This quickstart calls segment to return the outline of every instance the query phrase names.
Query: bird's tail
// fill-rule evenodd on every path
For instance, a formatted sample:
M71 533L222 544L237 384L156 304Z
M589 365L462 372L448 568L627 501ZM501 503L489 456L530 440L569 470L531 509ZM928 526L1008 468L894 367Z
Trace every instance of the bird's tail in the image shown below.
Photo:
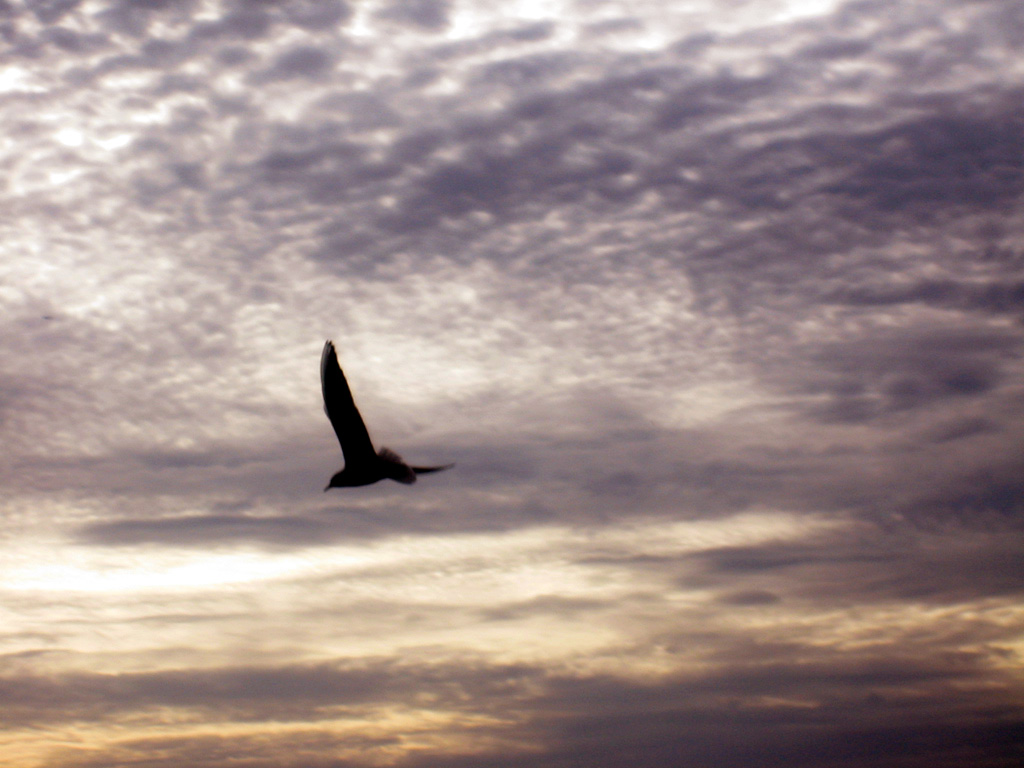
M415 474L423 474L441 471L448 469L454 466L454 463L444 465L427 467L413 466L411 468Z
M385 471L387 477L404 484L411 484L415 482L416 478L415 470L406 464L402 458L394 451L386 447L382 447L378 452L378 457L386 463L387 467Z

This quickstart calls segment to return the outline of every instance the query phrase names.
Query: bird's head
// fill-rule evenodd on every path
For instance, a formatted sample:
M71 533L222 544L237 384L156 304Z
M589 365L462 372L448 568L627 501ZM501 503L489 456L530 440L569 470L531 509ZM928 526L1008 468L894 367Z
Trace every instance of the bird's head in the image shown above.
M366 484L365 481L360 482L358 478L346 473L343 469L332 476L328 484L324 489L324 493L332 488L352 487Z

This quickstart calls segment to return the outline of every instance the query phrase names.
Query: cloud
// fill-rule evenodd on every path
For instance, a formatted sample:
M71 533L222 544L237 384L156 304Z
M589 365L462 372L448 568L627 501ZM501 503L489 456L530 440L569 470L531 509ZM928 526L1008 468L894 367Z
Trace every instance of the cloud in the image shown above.
M446 0L411 0L407 2L391 2L377 12L377 18L393 21L426 31L436 32L445 29L449 23L450 3Z
M181 515L159 518L127 518L88 524L79 529L79 540L87 544L108 546L145 545L172 547L220 548L226 545L247 544L277 548L300 548L332 546L339 543L413 534L426 536L458 533L497 532L552 521L554 517L549 511L526 504L521 508L503 508L499 505L471 508L410 509L407 505L393 502L385 508L355 506L343 503L329 506L308 514L292 513L286 516L221 514L197 515Z
M914 215L914 219L928 221L938 212L966 207L991 208L1017 198L1022 191L1020 158L1010 148L1019 142L1023 124L1000 109L1003 98L1013 99L1010 92L997 98L994 114L968 117L960 115L956 105L939 102L932 115L866 137L852 144L850 151L863 159L844 180L826 188L828 192L874 209L884 216Z
M94 18L100 21L110 31L126 35L139 40L149 31L149 27L156 17L165 20L169 16L178 21L185 19L194 11L196 4L193 0L183 3L170 2L166 0L117 0L95 14Z
M0 32L11 46L0 105L6 186L0 193L0 318L7 347L0 365L0 428L5 442L2 587L12 622L0 638L0 695L26 764L495 766L588 764L1016 765L1019 686L1011 676L1020 628L1022 215L1019 48L1024 26L1017 2L730 3L565 3L525 15L464 2L143 2L6 4ZM320 490L341 459L321 405L316 362L324 338L334 338L374 439L413 459L458 465L409 489L383 485L326 496Z
M806 384L810 392L827 392L832 398L824 407L822 418L849 421L874 418L881 413L921 407L940 399L979 396L997 386L1002 362L1011 358L1020 341L1016 336L982 330L965 332L958 328L940 328L902 329L896 334L885 332L874 334L860 342L849 339L825 347L813 356L815 367L828 379Z
M87 526L82 531L83 538L90 543L115 544L132 544L147 543L165 546L198 545L219 545L236 541L307 545L323 541L325 526L322 521L294 516L271 518L260 518L236 515L199 515L154 520L140 519L98 523Z
M320 48L309 46L300 46L282 53L267 72L265 76L268 80L316 79L324 76L330 72L332 61L332 54Z
M411 691L434 694L432 701L437 710L462 708L468 696L490 699L538 674L538 670L512 665L472 665L461 668L438 665L397 665L386 659L371 659L363 661L341 661L279 667L240 666L215 669L174 669L148 673L108 674L73 673L54 679L23 677L4 677L0 695L10 714L10 722L21 725L122 717L127 713L157 713L162 706L180 711L191 719L215 717L219 722L268 720L312 722L359 715L357 708L367 707L363 714L382 704L400 705Z
M286 19L297 26L313 31L344 23L352 17L352 6L342 0L290 0L279 5L283 12Z
M30 10L44 23L49 24L60 20L61 18L81 4L81 0L41 0L41 2L33 3Z
M756 589L778 584L801 585L781 599L777 588L769 593L771 602L782 599L811 600L824 606L859 605L904 600L916 600L939 604L955 604L971 600L1014 595L1023 588L1017 575L1020 567L1016 526L1004 524L999 534L986 534L977 529L958 531L959 542L940 534L925 534L904 529L901 533L855 540L851 545L836 537L812 544L730 547L708 551L694 557L695 571L684 566L680 583L718 584L723 580L742 595L753 595L755 602L765 593Z
M252 723L271 717L281 728L298 718L309 724L272 742L251 735L124 740L111 745L112 753L126 757L157 753L179 760L191 753L204 765L217 765L229 751L237 759L290 760L284 750L302 749L307 764L318 765L335 749L346 718L358 719L373 711L364 707L388 702L397 691L430 693L433 710L454 712L455 718L434 727L449 730L450 747L439 741L400 760L400 765L514 765L526 755L538 765L561 765L570 755L606 765L660 765L675 758L718 766L737 766L767 754L772 765L818 765L824 758L863 765L888 765L895 754L907 765L922 765L960 745L953 765L973 765L979 760L1005 761L1019 746L1009 703L966 684L988 677L978 657L966 653L946 662L883 661L866 654L841 661L820 653L802 663L787 659L693 677L636 682L609 675L547 675L523 666L462 667L365 664L336 664L268 669L182 670L151 674L111 676L70 676L60 680L63 697L51 698L41 680L5 680L19 685L17 698L5 696L17 722L35 699L64 702L51 716L116 716L123 707L140 714L150 707L198 708L223 722ZM406 739L381 722L373 736L341 741L354 764ZM467 703L497 717L472 726L457 716ZM60 765L93 765L88 754L68 751ZM316 723L341 715L341 722L317 729ZM1004 723L989 719L994 711L1005 711ZM842 737L839 748L832 740L834 733Z

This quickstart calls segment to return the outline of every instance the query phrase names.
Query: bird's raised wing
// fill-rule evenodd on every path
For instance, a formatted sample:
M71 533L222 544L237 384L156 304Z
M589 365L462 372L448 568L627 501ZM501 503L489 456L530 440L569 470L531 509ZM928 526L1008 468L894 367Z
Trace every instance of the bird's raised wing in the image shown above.
M348 384L339 364L334 346L331 341L326 341L323 351L321 362L321 379L325 411L339 440L347 467L371 462L377 457L364 423L355 404Z

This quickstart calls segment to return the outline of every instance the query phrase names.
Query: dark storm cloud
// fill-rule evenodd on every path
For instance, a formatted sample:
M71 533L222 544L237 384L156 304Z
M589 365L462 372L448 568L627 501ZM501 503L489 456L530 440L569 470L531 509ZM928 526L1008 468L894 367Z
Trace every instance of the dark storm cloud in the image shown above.
M227 760L238 768L256 768L270 764L283 768L362 768L362 760L348 760L337 757L339 738L338 732L308 726L295 733L275 733L272 737L260 734L251 736L176 736L130 739L109 746L105 756L101 758L73 748L63 750L50 758L54 768L98 768L109 765L110 758L124 764L141 761L147 768L176 768L182 764L201 768L218 765ZM399 737L377 737L347 732L342 739L351 751L359 752L400 747L402 743Z
M43 22L48 24L59 21L63 16L80 5L83 0L39 0L30 4L30 10ZM10 10L10 4L5 2L3 7L0 10L6 12Z
M328 528L322 520L294 516L269 518L237 515L191 515L164 519L134 519L96 523L84 527L80 534L83 541L92 544L120 545L141 544L159 544L163 546L220 546L238 542L284 546L308 546L316 543L327 544L323 537Z
M881 330L860 339L851 338L825 345L812 353L798 385L811 394L827 394L828 402L816 408L819 418L843 422L862 422L877 418L882 414L921 407L949 398L968 398L984 395L999 383L1004 363L1015 359L1024 340L1015 332L939 327L903 327L897 331Z
M271 35L275 28L293 26L312 32L329 31L347 21L352 12L345 3L332 1L312 2L308 0L274 3L229 2L224 4L221 17L195 21L196 2L143 2L139 0L125 0L101 6L91 17L100 23L99 30L80 32L65 26L46 26L35 39L24 33L18 38L22 52L37 56L41 45L50 44L66 54L78 55L81 65L65 67L64 73L76 85L94 82L97 77L133 68L163 69L170 74L179 66L212 53L221 66L247 59L249 55L243 47L229 47L233 42L248 46ZM325 72L328 59L314 54L317 48L300 46L290 53L282 53L270 72L255 78L263 83L268 79L308 77ZM32 6L42 22L49 24L76 8L77 4L57 4L51 9L41 2ZM99 61L88 56L111 50L119 45L121 50ZM149 37L151 25L157 21L164 25L161 36Z
M987 461L974 461L958 472L952 472L936 481L933 486L924 490L900 506L899 511L909 519L919 523L956 520L968 528L990 526L998 530L1008 526L1020 527L1024 520L1024 462L1020 457L1020 440L1015 435L1006 441L1010 451L993 457L983 456Z
M61 27L55 27L44 30L40 37L41 41L47 44L52 45L66 52L81 55L99 52L108 46L110 41L106 35L97 33L83 34Z
M741 607L746 606L759 606L772 605L777 603L781 600L780 596L769 591L761 590L750 590L728 593L718 598L719 602L724 605L728 605Z
M732 308L775 299L784 285L799 289L808 300L831 290L832 276L814 265L828 254L880 243L878 229L913 229L928 218L963 214L1019 195L1022 175L1019 158L1012 152L1021 131L1012 89L975 94L967 108L957 96L855 108L817 99L811 106L780 118L762 119L758 112L803 90L813 94L820 86L820 61L873 60L878 54L865 40L844 42L765 65L766 73L756 76L695 71L689 58L700 54L687 44L659 57L546 54L513 55L474 70L464 97L451 115L413 116L404 92L382 93L383 102L398 106L389 124L401 129L383 156L366 163L355 158L325 168L316 163L297 169L291 181L313 205L363 205L357 221L347 214L331 223L327 210L318 257L340 264L359 253L376 259L411 242L449 252L442 227L461 221L463 243L501 226L562 206L584 204L595 212L630 205L648 191L659 194L668 210L702 209L711 201L725 207L720 223L713 214L706 244L685 243L672 258L687 272L704 299L730 300ZM996 279L988 293L973 298L979 306L1013 307L1016 283ZM838 82L836 97L887 87L881 73ZM266 161L289 152L320 152L320 148L282 136ZM736 220L753 222L771 217L747 236L735 232ZM465 108L512 89L495 109ZM395 199L384 211L361 203L384 195ZM586 74L569 87L560 79L573 72ZM882 49L908 44L906 39L878 42ZM742 42L723 40L717 44L744 50ZM850 259L843 268L852 276L859 259ZM489 224L472 223L478 213L492 217ZM947 75L961 59L941 63ZM458 159L442 159L443 154L458 148ZM883 195L898 195L899 204L889 204ZM293 205L292 197L280 197L280 206ZM323 129L332 130L327 109Z
M1019 485L991 503L972 506L969 511L949 509L950 500L938 497L932 504L916 501L913 509L885 507L871 514L863 510L834 515L845 523L838 528L794 541L769 541L757 544L706 548L700 551L666 554L638 549L631 553L580 550L575 557L581 565L610 569L663 583L662 589L711 589L723 605L750 607L777 605L825 610L850 610L912 602L937 606L955 606L979 600L1012 598L1024 592L1024 544ZM1014 511L1008 514L1001 505L1013 498ZM899 504L879 493L880 503Z
M1000 723L993 715L1011 711L1009 707L993 707L982 697L958 700L950 709L950 719L938 726L935 718L915 717L906 710L914 696L866 694L860 703L837 701L806 705L800 701L744 707L728 700L726 680L708 681L715 690L724 692L725 704L706 700L702 686L617 688L603 712L575 717L556 716L540 733L554 748L533 764L559 766L578 761L605 766L663 765L679 762L726 768L751 765L806 766L823 764L869 766L930 765L933 755L963 749L950 765L969 766L992 759L994 765L1010 765L1021 745L1013 725ZM765 670L775 680L762 688L766 697L784 692L800 696L802 685L791 689L783 669ZM817 670L821 680L837 680L839 689L845 688L842 673L830 667ZM568 686L567 697L600 695L593 686ZM890 674L888 682L898 685L915 677ZM953 713L960 709L969 724L958 725ZM491 766L516 765L515 761L497 759ZM870 682L870 677L858 671L859 682ZM641 704L633 709L624 703L631 699ZM819 729L824 722L828 724L827 734Z
M892 105L892 115L907 115L897 126L877 131L854 131L773 142L764 148L738 156L736 166L757 170L774 168L775 176L742 174L736 180L755 185L740 200L750 203L777 201L786 188L772 186L787 180L785 175L814 173L823 182L808 188L801 183L801 191L822 196L835 207L836 213L877 226L905 222L907 226L938 220L944 215L1007 204L1022 192L1022 162L1013 148L1019 143L1023 126L1013 106L1019 97L1013 89L988 94L984 107L968 116L966 106L953 97L912 105Z
M939 443L952 441L992 432L999 429L992 421L981 417L969 417L955 418L955 419L935 426L926 438Z
M282 53L267 72L260 75L260 79L273 80L308 79L315 79L323 77L329 73L334 58L331 53L320 48L308 46L300 46Z
M829 299L838 304L882 308L907 304L1020 316L1024 315L1024 283L1014 280L984 280L976 281L945 279L924 279L908 285L875 284L871 285L854 285L838 289Z
M824 191L868 209L885 218L912 216L913 220L926 222L939 219L953 209L993 209L1012 204L1024 190L1024 162L1018 150L1024 135L1024 123L1015 107L1021 96L1019 89L991 95L980 116L954 99L939 100L933 105L926 102L919 107L933 113L890 129L848 140L845 147L821 148L837 153L850 169L845 179L825 187Z
M882 284L904 271L907 263L873 258L870 251L882 245L881 231L918 240L922 249L934 248L936 265L948 266L942 241L919 227L932 223L948 226L958 218L980 213L990 215L1014 201L1024 188L1024 167L1011 148L1020 142L1020 123L1008 104L1017 100L1007 93L994 95L994 114L967 119L955 115L963 109L954 102L927 107L934 114L866 137L856 130L830 129L826 134L773 141L758 150L737 152L729 141L718 145L710 162L689 162L700 169L701 181L693 184L672 179L666 188L681 206L698 205L710 196L727 206L729 217L748 218L758 225L748 236L729 231L723 221L721 240L691 254L683 263L703 294L717 293L750 311L785 298L826 299L873 304L915 302L992 311L1014 311L1019 301L1014 272L987 260L993 274L982 282L957 280L956 275L919 281L915 287L856 287L866 277ZM841 280L846 284L838 292L830 286ZM984 245L973 258L984 261ZM840 263L833 256L841 252L847 257Z
M729 666L700 675L650 684L625 684L619 679L598 677L555 680L550 690L554 710L571 701L583 702L580 720L555 724L597 746L604 740L599 722L618 734L603 745L610 747L612 741L625 745L621 738L623 730L639 726L644 712L656 715L653 731L641 728L653 742L683 750L690 739L671 735L672 725L691 730L729 728L730 714L758 732L749 740L723 740L724 732L707 732L693 744L698 754L708 759L728 743L721 754L727 765L743 759L756 743L774 743L777 749L765 749L763 755L773 754L780 765L790 764L796 754L779 754L813 747L816 741L804 728L827 719L838 730L862 728L887 741L886 716L870 711L875 702L892 717L913 694L932 692L983 672L983 657L970 654L943 662L886 659L870 653L842 658L829 651L810 653L804 664L796 661L797 648L778 644L773 655L763 655L754 648L729 647L715 660L733 662ZM966 697L952 705L987 710L983 696ZM909 713L891 725L909 725L916 717ZM750 652L749 667L742 664L744 652ZM816 764L821 756L810 757L807 764ZM798 732L785 736L790 727ZM824 739L818 748L827 748ZM874 749L864 750L865 758Z
M449 23L450 2L446 0L399 0L395 2L390 2L377 12L378 18L397 22L427 31L436 32L444 29Z
M912 226L923 219L1013 200L1024 176L1014 150L1021 132L1013 89L973 93L966 105L959 94L865 106L839 106L839 99L886 88L889 79L903 79L913 65L889 53L910 46L913 26L880 41L861 38L847 21L867 9L852 5L844 14L800 30L811 43L791 56L761 61L762 75L741 75L724 68L711 72L693 65L714 46L748 56L753 40L703 37L657 55L551 52L516 55L512 36L508 56L469 68L466 88L450 110L426 113L416 88L387 84L375 96L397 135L382 147L354 133L351 119L365 113L328 99L304 120L303 130L280 130L267 145L250 181L234 177L228 164L211 177L212 189L232 187L265 216L295 208L293 190L303 192L306 204L323 208L319 244L309 255L336 262L368 263L408 244L450 252L446 228L459 221L462 244L498 227L568 205L584 205L596 213L630 206L646 192L658 193L667 211L701 210L711 201L725 207L721 221L711 215L705 244L685 243L670 258L687 272L702 295L749 305L762 285L776 294L790 279L818 294L826 289L821 270L811 266L824 255L877 241L877 227ZM276 53L261 78L323 78L331 69L332 53L324 47L304 45ZM891 73L867 70L858 80L837 78L832 102L820 97L822 61L871 63L884 56ZM309 7L240 4L217 23L246 37L237 19L255 14L283 24ZM361 148L361 155L324 164L319 158L326 135ZM811 105L776 118L761 113L802 93L813 96ZM171 42L155 40L137 59L165 67ZM262 172L286 155L306 155L305 166L293 166L288 178ZM932 63L945 76L976 55L969 49ZM989 303L1014 303L1013 281L992 289ZM736 222L776 219L745 236L735 233ZM915 23L935 24L934 20L900 7ZM369 202L387 196L394 200L382 209ZM444 57L444 45L418 55ZM492 216L489 224L474 223L473 215Z
M528 200L533 204L575 197L591 182L598 183L605 176L615 177L627 172L631 164L626 153L607 147L584 165L571 169L564 164L563 156L574 141L574 125L547 125L536 131L536 140L514 143L510 149L498 150L496 144L522 130L514 112L484 119L473 117L426 128L409 126L387 149L383 158L366 165L355 158L332 168L322 166L322 160L330 157L328 148L307 146L307 141L290 150L281 145L263 160L263 168L274 168L284 152L302 153L303 167L295 167L294 182L306 187L309 201L315 204L336 204L391 192L399 196L394 208L365 223L373 229L383 228L383 235L426 234L444 218L457 219L478 210L510 220ZM441 161L433 158L452 147L460 147L461 160ZM581 105L567 100L565 108L579 116L585 113ZM392 110L387 123L403 128ZM322 191L328 185L336 191L327 198ZM347 104L333 102L348 112Z
M343 0L286 0L277 5L286 20L299 27L312 31L320 30L349 21L353 11L351 5Z
M174 0L116 0L107 4L96 16L108 30L135 38L141 38L148 32L149 26L156 18L171 18L179 22L185 22L198 5L194 0L187 0L181 3Z
M469 757L446 751L420 750L397 764L425 768L442 765L519 766L526 752L532 765L555 767L577 762L606 766L650 766L681 762L723 767L749 765L752 760L768 765L931 766L937 754L950 766L1009 765L1021 748L1019 707L998 689L978 684L999 681L982 654L966 652L922 660L907 653L887 658L869 651L838 656L827 651L808 652L779 645L772 660L759 651L742 664L742 647L726 648L705 673L642 683L608 675L561 675L522 665L421 666L373 662L273 668L243 668L114 675L71 674L52 680L27 677L2 679L0 695L13 722L48 724L71 720L143 715L160 707L220 718L220 722L308 722L302 734L267 743L244 737L126 740L112 747L125 756L146 754L159 743L160 753L178 759L190 754L199 758L197 765L217 765L227 752L237 761L269 759L280 765L291 758L277 751L302 746L306 765L319 765L331 743L317 721L369 714L368 706L408 701L411 693L429 694L438 710L496 715L498 722L473 728L504 745L498 749L475 749ZM90 765L90 756L69 754L61 765ZM451 734L458 740L457 720Z
M206 718L217 711L239 721L270 720L322 720L345 715L350 707L405 702L410 692L428 692L437 696L442 707L462 708L470 696L490 701L528 676L538 676L541 670L517 665L413 666L382 659L277 667L246 666L208 669L186 669L144 673L112 674L70 673L57 679L25 676L0 677L0 697L9 723L36 724L117 717L162 706L204 712Z
M293 512L287 515L224 514L186 515L158 518L128 517L87 524L77 531L81 543L108 546L147 545L174 547L218 548L228 545L254 545L277 549L320 547L398 536L419 535L426 536L490 532L494 533L558 522L556 514L539 503L527 501L509 506L482 500L477 506L467 499L457 506L444 497L441 505L424 508L396 498L382 506L364 507L346 504L325 506L307 513Z
M908 526L897 532L853 535L852 539L831 537L817 542L714 549L688 558L677 565L683 570L677 581L684 585L728 586L742 594L760 595L767 587L773 600L813 601L829 607L859 606L896 601L915 600L940 605L994 597L1007 597L1024 593L1021 526L1003 523L995 534L978 527L957 533L925 533Z

